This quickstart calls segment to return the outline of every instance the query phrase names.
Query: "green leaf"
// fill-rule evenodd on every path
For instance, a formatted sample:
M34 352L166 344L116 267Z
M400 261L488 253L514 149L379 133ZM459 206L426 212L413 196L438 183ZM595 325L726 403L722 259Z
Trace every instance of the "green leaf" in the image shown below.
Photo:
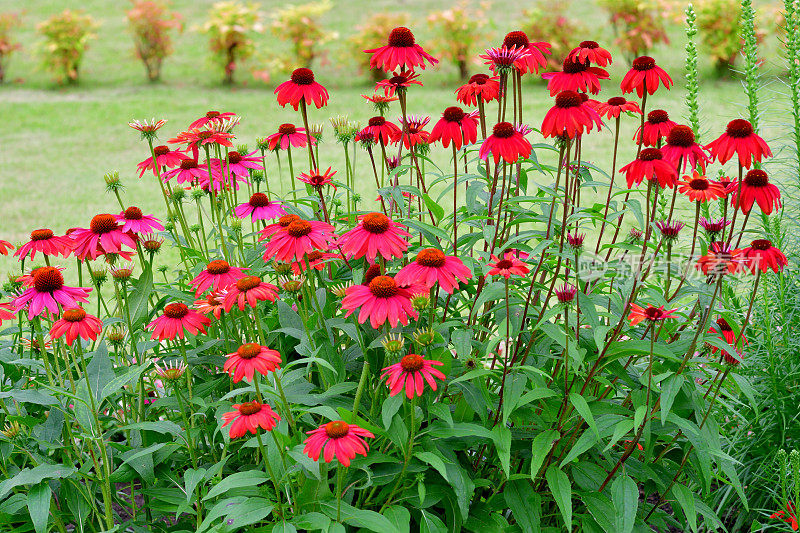
M564 524L568 532L572 530L572 492L571 484L567 475L556 465L551 465L547 470L545 476L548 486L561 513L564 520Z
M138 379L141 374L150 366L148 364L129 367L129 369L119 376L115 377L104 386L100 394L100 400L104 399L113 394L123 389L123 387Z
M120 431L129 430L139 430L152 431L163 434L179 435L184 430L177 424L167 420L162 420L160 421L148 421L126 425L119 428Z
M539 433L534 439L532 445L531 470L531 477L532 481L536 482L539 470L554 443L559 437L559 433L554 430L549 430Z
M205 477L207 472L205 468L200 468L196 470L192 468L188 468L184 474L184 478L186 494L186 499L187 503L191 501L193 496L194 491L197 486Z
M616 478L611 487L612 495L612 499L615 509L615 530L620 533L631 533L635 524L638 509L639 491L637 486L633 479L626 474L622 474Z
M359 509L341 501L341 516L342 522L347 522L356 527L364 528L377 533L392 531L392 523L385 517L374 511ZM338 513L338 506L336 500L329 500L320 503L320 507L326 514L332 518L336 517Z
M33 468L22 470L11 478L0 483L0 499L2 499L13 489L19 486L37 484L44 480L51 479L57 479L67 477L78 471L75 467L49 464L41 464Z
M510 415L516 408L520 399L524 393L527 382L527 376L521 374L509 373L506 377L505 386L503 392L503 412L502 423L505 425Z
M683 385L684 379L682 375L678 374L677 375L673 375L666 379L662 387L661 400L661 421L662 425L665 425L669 412L680 389Z
M394 527L392 531L396 533L410 533L410 523L411 517L409 511L405 508L398 505L392 505L384 510L382 514L391 522Z
M422 197L427 207L432 213L437 222L441 220L444 215L445 211L443 207L433 200L427 193L423 193Z
M534 491L531 485L527 480L521 479L517 479L508 482L503 493L507 504L511 510L515 520L524 533L536 533L541 531L541 498Z
M105 387L116 377L113 369L113 365L109 356L105 343L100 343L86 367L86 373L93 392L97 401L100 402L103 398L102 394Z
M270 479L264 472L256 470L235 473L228 476L210 490L203 499L205 501L213 498L230 490L235 488L256 486Z
M47 481L43 481L30 488L27 494L27 505L36 533L43 533L47 531L47 526L49 518L49 513L51 498L51 490Z
M420 523L420 533L447 533L448 530L442 520L432 513L423 509L420 509L421 516Z
M275 524L272 529L272 533L297 533L296 527L292 524L284 521L279 523Z
M132 283L132 289L128 296L128 306L132 324L135 328L141 322L145 322L148 316L148 301L150 296L154 289L153 284L153 274L150 266L146 265L144 270L137 280Z
M511 443L512 437L510 429L507 426L498 424L493 428L492 432L493 438L500 462L507 479L510 475L510 461Z
M589 406L585 398L578 393L574 392L570 394L570 401L581 416L587 423L598 439L600 438L600 434L596 422Z
M11 398L18 402L29 403L46 406L51 405L56 405L59 403L57 399L52 396L35 389L16 390L0 392L0 399Z
M404 396L403 394L398 394L396 395L387 397L382 406L382 420L384 428L388 430L391 425L393 419L402 405Z
M683 511L691 531L697 531L697 514L695 502L695 494L687 487L677 483L673 485L671 490L676 499Z

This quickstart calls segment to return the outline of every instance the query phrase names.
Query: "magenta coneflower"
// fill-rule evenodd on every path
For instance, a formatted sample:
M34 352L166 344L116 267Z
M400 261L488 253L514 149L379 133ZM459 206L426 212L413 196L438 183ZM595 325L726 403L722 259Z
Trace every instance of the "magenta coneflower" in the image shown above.
M377 275L367 285L354 285L347 288L341 304L342 309L347 310L346 317L353 313L357 308L361 308L358 317L358 322L363 323L369 318L371 325L375 330L388 321L391 327L395 327L400 323L407 325L409 316L415 319L419 316L411 302L411 297L416 292L414 288L401 287L391 276L383 275Z
M49 256L59 256L68 257L73 250L74 242L69 236L55 236L52 230L44 228L32 231L30 235L30 241L22 245L15 251L13 255L20 258L20 260L25 259L29 253L32 260L39 251L44 255Z
M528 267L521 261L517 259L516 254L509 252L505 252L502 259L500 259L492 253L491 258L492 262L488 264L491 268L488 273L488 275L500 275L507 279L509 279L512 275L525 276L529 271Z
M523 133L527 128L524 126L515 126L508 122L500 122L493 127L493 131L491 135L485 139L480 148L478 156L482 159L486 159L492 153L495 164L498 165L501 158L509 163L513 163L521 158L525 159L529 156L532 149L530 142L525 138Z
M667 137L670 132L677 124L670 119L666 111L658 109L649 112L643 126L637 129L634 135L633 140L646 146L651 146L656 147L661 139Z
M163 119L157 120L154 118L149 121L147 120L139 121L141 120L134 120L128 123L128 126L138 131L142 134L142 138L154 138L158 130L165 125L167 121Z
M157 171L156 167L153 163L153 158L152 156L137 164L137 168L140 172L138 177L142 178L146 170L152 170L154 175L157 175L163 167L173 168L179 165L182 160L190 158L189 156L178 150L172 150L167 146L164 145L154 146L153 151L156 157L156 164L159 170Z
M124 232L132 232L138 234L145 234L160 231L164 231L164 227L157 218L151 215L144 215L139 207L131 206L115 217L116 222L121 225L120 230Z
M303 99L307 105L313 103L318 109L326 105L329 98L327 90L320 84L316 81L312 70L307 68L298 68L293 71L289 80L282 83L276 88L274 92L277 96L277 103L283 107L290 103L294 109L298 110L300 104Z
M673 83L671 77L661 68L657 66L655 61L652 57L646 56L642 56L633 60L632 67L625 75L621 83L621 91L625 94L635 91L641 99L646 88L648 94L653 95L661 83L668 91Z
M570 138L591 131L594 124L600 130L602 122L597 112L589 106L583 103L579 94L574 91L563 91L556 96L554 105L547 113L542 123L541 132L545 138L566 136Z
M6 321L15 319L17 317L17 313L10 302L5 303L0 303L0 327Z
M724 228L731 224L731 221L725 218L721 218L717 220L713 219L709 219L701 216L699 220L699 224L712 238L712 239L716 238L716 235L722 232Z
M213 260L207 264L206 268L201 271L189 284L196 289L196 297L208 289L215 291L226 289L245 276L243 269L231 266L226 260Z
M642 321L645 320L652 322L657 322L677 317L674 313L678 308L666 310L664 306L656 307L652 305L649 305L645 308L631 302L629 318L631 326L635 326Z
M594 41L583 41L567 55L571 59L574 61L587 62L593 63L601 67L604 67L612 63L612 57L610 52L600 47L598 43Z
M391 122L386 120L383 116L376 116L369 119L367 127L362 130L371 134L375 142L381 141L385 146L400 139L401 131L396 125Z
M221 146L232 147L231 139L233 139L233 134L226 132L204 129L195 129L180 133L173 139L167 141L174 144L186 144L188 149L197 150L202 147L216 144Z
M735 119L728 124L725 132L720 137L708 144L705 148L710 151L712 159L724 164L734 156L738 155L739 163L748 170L753 162L761 162L762 158L772 156L772 152L764 140L755 133L750 122L743 119Z
M392 97L397 93L403 93L412 85L417 85L422 86L423 84L418 80L419 74L415 73L412 71L401 70L400 72L393 72L392 77L379 81L376 85L376 92L379 88L383 88L385 97Z
M249 178L251 170L263 170L263 164L260 157L256 156L257 150L244 155L236 151L229 151L227 155L227 161L219 162L222 170L243 178Z
M126 246L136 251L136 243L131 233L122 231L115 216L111 214L98 214L92 218L89 228L76 228L69 236L75 241L74 250L75 256L80 259L94 259L101 255L110 253L125 254L121 246Z
M632 113L641 115L642 112L639 106L636 102L628 101L623 97L616 96L609 99L605 102L598 103L594 108L600 116L610 119L620 117L622 113Z
M279 228L271 234L263 256L265 260L273 259L285 262L300 261L307 254L315 250L327 250L336 238L333 226L324 222L303 220L299 218L292 220L285 228L281 224L283 217L279 221Z
M291 146L293 147L302 148L306 146L308 137L304 128L297 128L292 124L286 123L280 125L277 132L268 136L267 138L269 150L274 150L278 148L285 150ZM316 138L311 135L311 144L316 146Z
M525 51L528 53L514 63L515 68L522 74L529 73L538 73L539 69L547 66L547 61L543 54L551 54L551 44L544 42L531 42L525 32L521 31L512 31L505 36L503 42L503 47L509 49L514 48Z
M86 302L88 294L92 289L68 287L64 285L64 278L59 268L46 266L35 269L31 274L32 282L30 286L18 296L12 300L11 304L16 312L28 306L28 318L32 319L36 316L41 316L44 311L47 316L57 316L59 312L59 305L65 309L79 307L78 302Z
M236 352L227 354L227 359L223 366L223 370L231 375L233 382L237 383L244 379L248 382L252 382L256 371L263 376L281 367L280 366L282 359L279 352L256 343L248 343L240 346Z
M194 301L193 308L206 315L212 314L218 321L219 320L224 309L224 304L223 302L226 291L211 291L204 297Z
M677 172L674 166L663 160L662 152L656 148L646 148L641 151L637 159L626 165L619 170L620 173L625 173L628 188L638 185L645 179L649 181L657 180L661 188L669 188L674 187L677 182Z
M54 340L65 336L67 344L71 346L78 337L88 340L95 340L102 330L103 324L97 317L87 314L80 306L75 308L65 309L60 319L55 322L50 331L50 338Z
M234 284L228 286L226 292L224 299L224 308L226 312L230 312L234 305L238 306L239 310L243 311L247 305L254 309L260 301L268 301L273 302L278 298L277 287L269 283L265 282L258 276L246 276L238 279Z
M503 46L499 48L492 48L486 49L486 53L479 56L481 59L485 59L485 63L493 73L508 73L519 65L524 65L530 53L528 49L514 46L509 47Z
M555 290L555 294L558 302L561 304L567 304L573 301L577 294L577 288L573 285L565 283L559 288Z
M407 27L396 27L389 33L387 45L373 49L364 50L365 53L372 54L370 61L370 68L379 68L387 72L391 72L399 68L413 70L419 66L423 71L426 67L425 63L426 59L432 66L438 63L436 59L426 52L420 45L416 44L414 34Z
M728 192L731 193L731 205L739 209L745 214L750 212L754 203L757 203L762 212L767 215L771 214L774 210L779 209L782 205L780 191L776 185L770 183L767 173L759 169L752 169L747 172L741 183L741 188L735 183L731 183L728 187Z
M304 441L305 446L303 452L316 462L322 453L326 463L330 463L335 457L343 467L348 467L357 454L365 456L369 448L364 438L375 438L372 433L354 424L349 424L341 420L329 422L316 429L306 433L311 436Z
M421 284L428 288L432 287L437 282L444 291L451 295L457 287L459 282L465 282L473 276L470 270L460 259L454 256L447 256L440 250L433 248L425 248L418 253L415 260L402 268L395 277L396 282L405 286L416 284Z
M163 314L158 317L148 324L147 328L152 330L152 339L165 340L173 340L177 337L183 339L186 332L195 335L206 332L206 327L210 325L210 319L193 310L183 303L171 303L164 306Z
M428 142L432 143L440 141L446 149L452 141L457 151L465 144L474 144L477 140L477 128L478 122L475 113L465 113L460 107L452 106L445 109L440 120L434 125L428 138Z
M425 359L421 356L416 354L407 354L397 363L383 368L380 378L386 380L390 390L390 396L394 396L405 390L407 398L420 397L424 391L424 383L426 382L433 392L437 390L436 378L444 381L447 377L433 366L443 366L441 361Z
M319 170L310 171L307 173L302 173L298 176L298 180L311 186L316 190L320 190L328 185L333 186L336 190L336 186L333 184L332 179L337 172L332 170L329 166L323 175Z
M690 166L693 170L699 168L702 172L710 161L703 148L699 144L695 142L695 136L693 131L689 126L681 125L676 125L670 131L666 138L666 144L661 148L664 160L678 167L681 163L680 172L685 172L687 166Z
M165 183L175 177L178 184L183 184L187 183L191 185L196 185L202 183L207 183L209 179L209 174L208 167L204 164L198 164L197 159L185 159L180 162L179 166L162 174L162 179ZM218 170L212 167L212 175L216 181L218 177Z
M374 262L378 255L387 260L394 258L401 258L410 244L404 239L410 236L403 225L393 221L382 213L374 212L359 216L359 223L352 229L342 235L337 242L341 250L346 256L356 258L365 257L370 262Z
M280 415L273 410L268 404L261 404L258 400L244 403L232 405L234 411L224 413L222 417L224 421L222 425L223 428L230 424L229 435L231 439L239 438L243 436L248 432L252 434L256 434L259 428L267 431L271 431L281 419Z
M250 198L248 202L236 206L235 211L235 215L239 218L245 218L250 215L252 221L269 220L277 218L286 214L281 202L272 200L263 193L256 191Z
M595 94L598 94L600 90L600 80L609 78L608 72L601 68L589 66L588 62L576 61L568 58L563 61L562 71L556 72L549 72L542 75L542 78L548 80L548 88L552 97L563 91L572 91Z
M463 104L467 106L476 106L479 97L484 103L492 101L498 98L500 91L498 76L491 76L484 74L475 74L469 79L468 83L460 87L456 91L456 99Z
M686 225L682 222L673 220L671 221L660 221L656 222L656 225L664 239L669 242L676 241L681 230Z
M788 265L788 260L781 250L774 246L770 240L764 239L758 239L751 242L750 247L742 249L742 254L745 259L745 266L749 268L754 275L758 269L762 272L766 272L771 269L776 273L780 272L784 267Z
M195 120L189 125L189 129L196 129L203 128L207 126L212 126L230 119L236 117L236 114L232 112L228 112L208 111L205 115Z

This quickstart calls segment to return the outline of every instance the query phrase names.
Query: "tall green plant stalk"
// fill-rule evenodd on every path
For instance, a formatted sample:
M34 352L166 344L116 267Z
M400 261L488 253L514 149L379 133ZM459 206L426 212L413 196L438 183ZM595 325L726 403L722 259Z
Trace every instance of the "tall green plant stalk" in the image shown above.
M698 57L698 52L695 40L698 30L696 24L696 14L692 5L690 2L685 11L685 19L686 23L685 32L687 37L685 66L686 88L686 102L689 114L689 121L694 132L696 139L699 143L700 131L699 108L698 98L699 94L698 71L697 61Z

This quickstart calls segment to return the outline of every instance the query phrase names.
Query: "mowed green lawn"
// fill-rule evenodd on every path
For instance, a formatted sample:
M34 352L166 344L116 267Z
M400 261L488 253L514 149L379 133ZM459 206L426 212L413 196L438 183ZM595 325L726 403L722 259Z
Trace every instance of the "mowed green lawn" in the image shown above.
M0 238L20 243L32 229L47 226L60 233L73 226L85 226L95 213L117 210L116 201L104 191L103 174L118 170L126 186L125 202L162 215L163 203L152 179L138 180L134 165L149 155L146 146L126 124L130 119L163 118L169 121L160 135L163 142L208 110L234 111L243 117L236 141L253 146L255 138L273 133L281 122L300 122L299 115L290 108L279 108L271 91L287 74L274 73L271 85L253 79L246 64L239 73L239 85L223 88L208 58L206 37L195 30L205 17L212 0L174 0L171 6L184 17L185 31L175 37L175 54L164 62L163 83L149 84L134 54L124 15L128 2L101 0L26 0L22 27L18 34L24 48L14 56L7 72L8 83L0 88L0 107L4 124L0 131ZM338 3L323 19L324 26L339 33L339 40L326 46L327 64L311 66L332 95L328 107L311 112L311 122L325 122L325 136L319 155L324 167L343 168L343 154L332 138L328 117L344 114L363 123L375 112L361 94L372 92L372 86L351 57L346 41L368 14L383 11L408 11L419 43L424 46L433 31L424 20L429 12L446 6L433 0L397 2L358 0ZM60 87L53 84L48 73L41 70L36 52L41 39L34 31L36 23L66 7L83 9L102 24L86 55L78 86ZM701 57L701 99L704 140L715 138L728 120L745 113L746 99L737 78L715 79L708 58ZM664 108L680 123L686 115L683 69L684 35L680 27L671 27L672 45L658 47L651 53L676 81L673 91L660 91L648 101L648 109ZM444 108L455 103L454 91L460 83L452 64L423 72L424 87L409 91L409 113L430 114L435 122ZM575 36L575 42L592 37L610 48L617 59L609 69L613 79L604 83L603 100L619 94L619 81L630 66L612 43L613 35L605 14L592 1L573 1L573 13L583 13L590 33ZM538 128L552 102L542 82L532 78L525 83L525 121ZM509 9L499 2L490 10L493 38L484 45L499 42L507 31L518 29L520 8ZM613 135L609 130L599 135L592 134L584 149L584 159L609 168ZM636 152L631 140L637 121L624 119L619 166L628 162ZM768 73L781 72L776 36L769 35L763 55ZM375 183L367 165L361 165L355 180L364 199L375 198ZM765 92L769 109L784 112L787 104L776 79ZM281 50L287 47L268 30L255 37L260 50ZM769 142L779 138L781 115L767 113L763 131ZM270 13L284 3L269 1L261 2L267 27ZM19 1L0 0L0 11L19 11ZM448 153L435 147L434 158L446 165ZM0 261L0 271L12 267L11 261ZM477 60L471 69L475 72L486 70ZM302 156L298 154L296 170L303 170ZM543 141L537 133L530 134L531 142ZM274 159L269 179L276 180ZM397 117L399 108L390 111L390 117Z

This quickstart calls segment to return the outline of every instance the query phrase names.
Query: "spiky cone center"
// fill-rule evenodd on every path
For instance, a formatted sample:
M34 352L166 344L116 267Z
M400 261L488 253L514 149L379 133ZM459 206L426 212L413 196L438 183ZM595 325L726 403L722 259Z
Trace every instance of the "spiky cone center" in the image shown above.
M285 228L289 226L293 222L301 220L299 216L294 214L289 214L283 216L279 218L278 223L280 226Z
M764 239L759 239L751 241L751 249L762 251L766 251L772 248L772 244L770 240Z
M54 235L53 231L49 229L43 228L44 229L39 229L32 231L29 238L33 241L47 240L53 237Z
M729 324L724 318L721 317L716 320L717 325L718 325L720 330L724 332L729 331L733 331L733 330Z
M568 90L567 91L563 91L558 94L555 99L555 106L563 109L579 107L582 102L581 96L577 92Z
M312 227L310 223L304 220L299 219L290 223L286 229L287 233L294 238L298 238L309 235L312 231Z
M180 164L180 169L183 170L189 170L193 169L198 168L198 164L197 160L193 159L183 159Z
M656 64L655 60L651 57L647 56L642 56L635 59L632 64L632 69L639 71L646 71L655 68Z
M646 148L641 151L639 157L639 161L648 161L661 160L663 157L661 150L657 148Z
M229 272L231 267L227 261L223 260L215 260L208 263L206 270L209 274L216 275L220 275L225 274Z
M306 254L306 260L310 263L312 263L319 260L323 257L321 252L317 250L314 250Z
M199 140L205 140L211 138L214 133L213 131L209 130L205 130L197 133L197 136Z
M512 137L515 131L514 127L511 123L507 122L501 122L496 124L493 128L493 135L498 138L508 138Z
M124 215L125 220L141 220L143 217L143 213L140 208L135 206L131 206L125 210Z
M435 334L431 328L427 328L425 329L420 329L414 333L414 338L417 343L422 346L428 346L433 343L435 338Z
M526 33L522 31L513 31L508 33L505 37L503 41L503 46L509 49L513 47L520 48L527 48L530 43L529 39Z
M422 369L424 365L424 360L420 355L414 354L409 354L400 359L400 365L403 371L411 373L416 372Z
M156 157L157 157L165 155L170 152L170 150L168 146L164 145L155 146L153 150Z
M149 252L155 252L159 251L163 243L163 241L159 239L148 239L142 242L143 248Z
M568 57L563 61L562 66L562 72L569 74L575 74L586 71L589 67L588 60L584 62L577 60L573 60Z
M652 124L657 124L667 122L669 119L670 121L668 113L664 110L658 109L649 112L647 116L647 121Z
M385 117L380 116L377 116L370 118L368 122L369 126L374 127L379 127L384 125L386 121Z
M691 189L697 191L702 191L706 190L711 186L708 180L704 178L693 178L688 184Z
M241 154L237 151L229 151L227 157L229 164L235 164L239 163L242 159L242 158Z
M296 133L296 127L292 124L286 123L279 125L278 132L283 135L288 135Z
M370 213L364 216L362 220L362 228L372 234L382 234L389 230L390 226L390 220L385 214L374 212L376 213Z
M247 402L240 405L238 410L241 415L246 416L254 415L258 413L262 410L262 405L257 401L250 401L252 402Z
M261 278L257 276L247 276L236 281L236 285L237 289L242 292L247 291L253 289L261 284Z
M656 307L652 306L648 306L644 311L646 318L651 321L656 321L662 319L665 313L660 309Z
M411 30L406 27L400 27L393 29L390 33L388 39L388 45L391 47L407 48L415 45L415 38Z
M616 96L618 97L613 97L609 99L608 98L607 104L613 106L621 106L627 103L627 100L623 97Z
M298 68L293 71L291 75L291 81L298 85L311 85L315 80L314 75L312 70L307 68Z
M256 357L260 354L262 349L260 345L256 343L250 343L241 345L237 350L237 353L239 357L243 359L248 360L252 359Z
M208 111L205 116L206 116L206 118L212 119L218 117L220 114L220 112L211 110L213 111Z
M582 41L579 45L580 48L589 49L595 49L599 48L599 44L595 41L588 40L586 41Z
M63 320L71 323L80 322L87 316L86 312L81 308L72 308L64 311L62 315Z
M381 269L380 264L376 263L369 266L364 274L364 284L369 284L372 280L381 275Z
M390 298L398 294L399 288L396 282L391 276L379 275L369 281L368 287L373 295L378 298Z
M462 108L455 106L451 106L446 108L443 114L443 117L446 121L451 122L460 123L466 115Z
M445 262L445 256L443 252L434 248L428 248L419 252L416 258L417 263L422 266L436 268L440 268L444 266Z
M476 74L472 76L471 76L468 83L471 84L480 85L484 85L488 82L489 76L485 74Z
M754 132L752 125L750 122L744 119L735 119L727 124L726 133L730 136L736 138L745 138L753 134Z
M164 310L164 314L167 318L178 319L182 319L188 314L189 310L188 306L183 303L178 302L174 303L171 303L165 306Z
M118 226L112 214L100 214L93 217L90 223L90 230L95 234L104 234L116 230Z
M61 289L64 284L64 279L62 274L58 268L52 267L42 267L33 271L34 288L39 292L52 292Z
M671 130L667 137L667 144L674 146L686 148L691 147L695 141L695 136L693 131L689 126L681 125L676 125Z
M749 186L754 187L763 187L767 186L769 182L767 173L762 170L758 169L753 169L748 171L743 181Z
M498 269L505 270L509 269L514 266L512 261L508 259L502 259L495 264Z

